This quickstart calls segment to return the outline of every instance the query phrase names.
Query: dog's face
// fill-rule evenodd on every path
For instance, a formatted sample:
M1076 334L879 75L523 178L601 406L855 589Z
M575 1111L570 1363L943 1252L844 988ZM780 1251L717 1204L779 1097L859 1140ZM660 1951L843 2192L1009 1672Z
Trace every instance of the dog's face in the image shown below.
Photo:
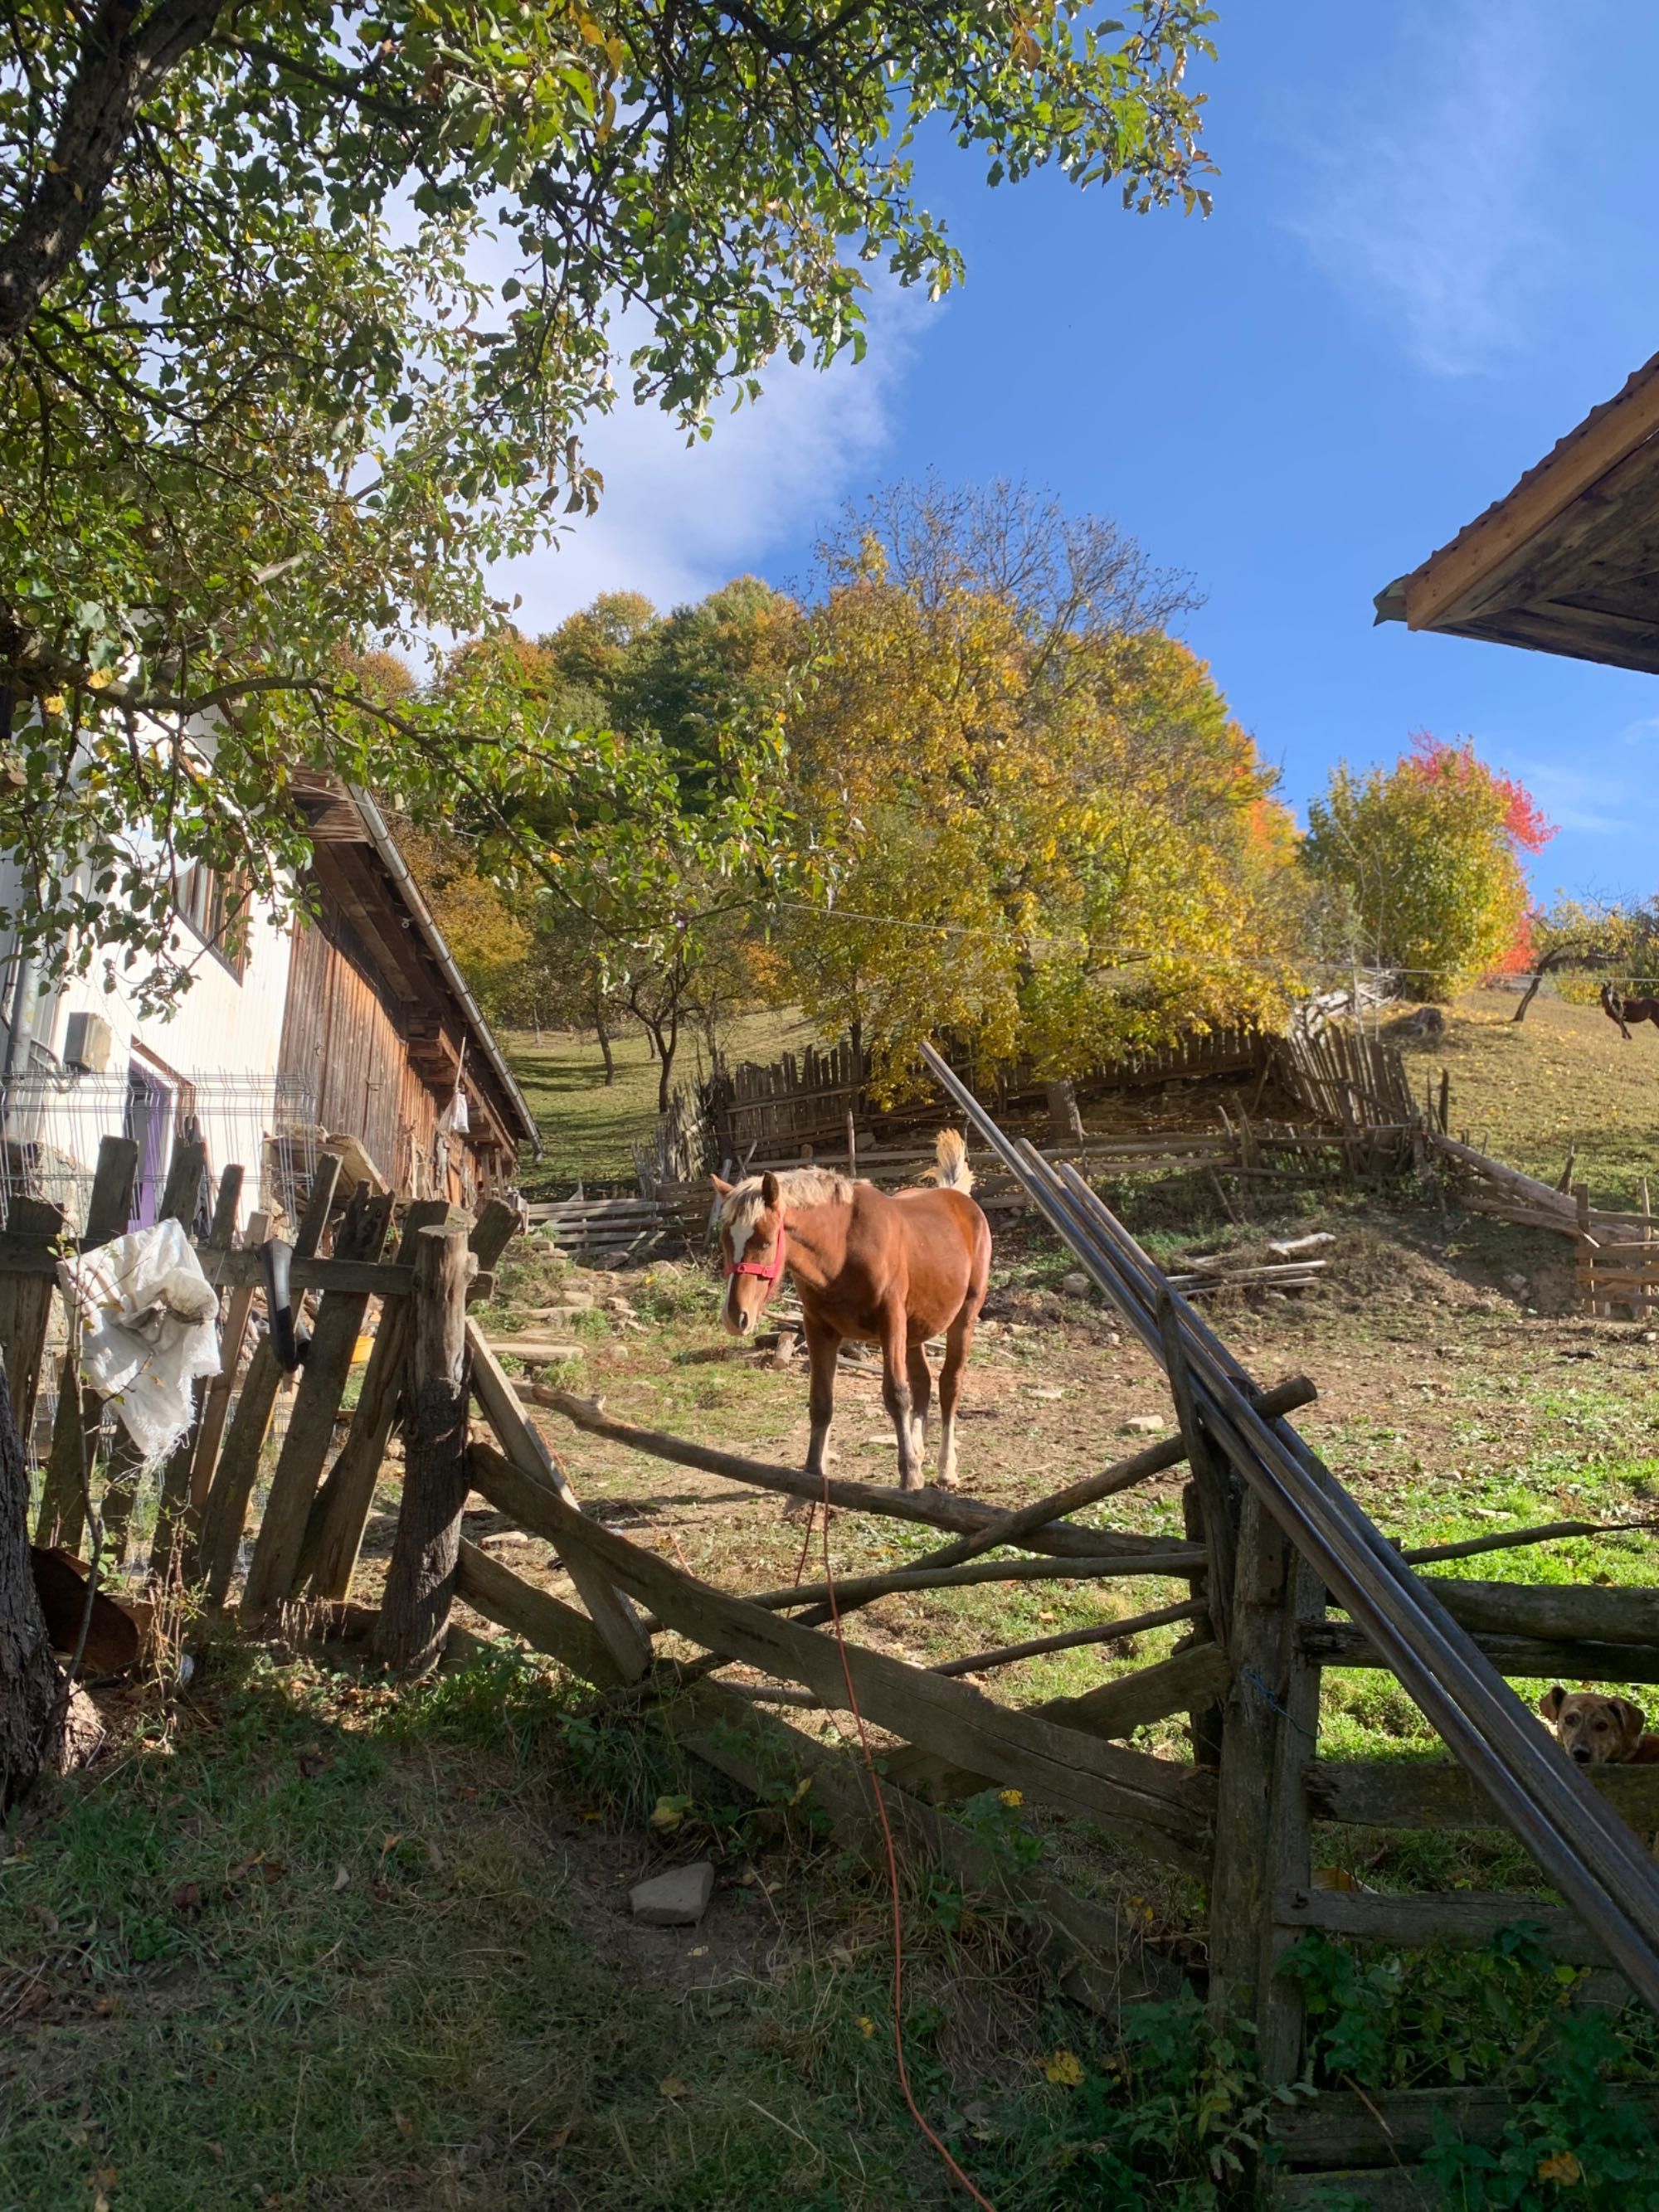
M1590 1692L1569 1693L1559 1684L1552 1687L1540 1701L1539 1712L1553 1725L1559 1741L1577 1764L1620 1763L1632 1758L1640 1745L1645 1723L1643 1711L1628 1699Z

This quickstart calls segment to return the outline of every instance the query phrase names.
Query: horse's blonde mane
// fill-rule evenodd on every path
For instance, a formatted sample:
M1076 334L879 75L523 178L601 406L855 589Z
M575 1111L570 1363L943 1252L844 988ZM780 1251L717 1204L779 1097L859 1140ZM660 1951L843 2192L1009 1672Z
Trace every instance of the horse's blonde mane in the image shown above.
M846 1176L832 1169L810 1166L785 1170L776 1176L781 1205L787 1208L852 1202L855 1186ZM735 1185L722 1202L720 1223L731 1231L734 1252L740 1255L766 1206L763 1176L751 1175Z

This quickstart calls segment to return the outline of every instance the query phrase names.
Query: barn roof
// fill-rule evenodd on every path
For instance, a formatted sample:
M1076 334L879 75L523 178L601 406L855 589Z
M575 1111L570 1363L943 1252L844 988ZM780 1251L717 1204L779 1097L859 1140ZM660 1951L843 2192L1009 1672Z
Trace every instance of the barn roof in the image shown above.
M529 1142L539 1158L542 1145L538 1123L376 804L368 793L331 776L314 774L297 779L313 846L313 871L343 904L403 996L437 1005L453 1015L467 1042L465 1073L475 1090L483 1092L506 1134Z
M1659 672L1659 356L1653 357L1522 477L1517 484L1411 573L1388 586L1376 599L1377 621L1403 620L1409 627L1493 641L1644 671Z

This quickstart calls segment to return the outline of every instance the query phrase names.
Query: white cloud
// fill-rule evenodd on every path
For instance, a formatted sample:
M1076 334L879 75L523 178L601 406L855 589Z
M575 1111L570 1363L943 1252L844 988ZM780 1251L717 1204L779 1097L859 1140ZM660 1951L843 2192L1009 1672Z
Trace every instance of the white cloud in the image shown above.
M605 491L596 515L575 520L555 545L495 568L490 581L499 595L524 599L516 620L526 632L543 631L608 589L637 590L664 609L702 596L831 519L843 497L866 482L890 436L893 399L915 349L927 306L916 294L877 294L869 301L868 351L860 363L844 357L825 372L781 365L766 374L762 399L733 413L717 412L712 437L687 447L684 433L659 410L619 399L614 414L595 423L584 445L586 456L605 477Z
M1629 832L1633 817L1645 811L1638 798L1620 778L1585 773L1540 757L1515 759L1513 772L1520 777L1550 822L1560 830L1594 835L1620 835ZM1509 755L1492 755L1508 761Z
M1459 376L1481 368L1518 341L1526 309L1551 241L1531 210L1547 149L1551 58L1561 37L1560 19L1536 0L1457 0L1432 12L1414 7L1398 27L1404 65L1395 70L1381 53L1370 81L1375 104L1311 149L1310 204L1290 222L1328 277L1358 305L1389 325L1409 356L1430 372Z

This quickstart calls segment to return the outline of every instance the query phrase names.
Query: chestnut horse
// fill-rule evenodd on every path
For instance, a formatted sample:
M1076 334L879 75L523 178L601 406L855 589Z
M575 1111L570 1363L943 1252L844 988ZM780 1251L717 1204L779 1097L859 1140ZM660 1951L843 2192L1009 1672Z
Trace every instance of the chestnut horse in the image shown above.
M922 1346L942 1332L947 1342L938 1384L941 1427L938 1485L957 1486L955 1423L963 1370L988 1285L992 1245L986 1217L969 1194L973 1181L962 1135L948 1129L937 1139L933 1185L889 1194L830 1170L813 1167L751 1176L733 1186L714 1176L726 1287L723 1312L726 1327L738 1336L752 1332L784 1273L790 1274L800 1297L811 1370L808 1474L822 1479L831 1421L837 1355L842 1340L875 1341L882 1348L884 1404L895 1426L902 1489L921 1489L933 1381Z

